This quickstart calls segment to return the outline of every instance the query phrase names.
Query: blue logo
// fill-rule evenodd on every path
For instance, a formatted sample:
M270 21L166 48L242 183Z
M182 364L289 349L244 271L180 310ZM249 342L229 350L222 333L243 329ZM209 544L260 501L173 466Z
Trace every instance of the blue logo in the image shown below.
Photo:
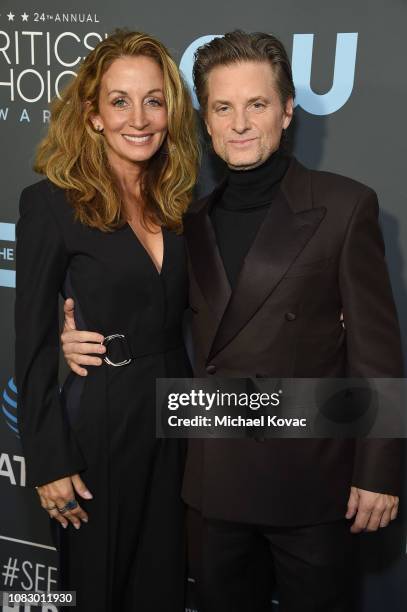
M15 270L7 268L0 268L0 287L5 287L14 288L16 284L16 274ZM3 241L7 243L15 243L15 224L0 222L0 241ZM10 266L10 265L14 264L15 257L14 252L14 247L9 244L6 246L0 244L0 265L3 261Z
M349 99L353 90L357 51L358 33L337 33L333 77L331 90L323 94L317 94L310 87L314 38L314 34L294 34L293 40L292 63L293 78L297 93L295 103L309 113L316 115L329 115L340 109ZM206 35L198 38L191 43L185 51L180 61L180 69L191 91L194 107L198 109L199 105L193 90L192 70L194 61L194 53L199 47L222 35Z
M6 422L8 426L15 434L19 438L18 422L17 415L17 397L18 393L13 378L10 378L5 389L4 390L2 396L2 412Z
M187 48L184 52L179 65L179 68L183 76L189 87L194 108L199 109L199 104L194 90L192 73L193 69L195 51L201 46L210 42L215 38L223 36L220 34L216 35L208 35L202 36L194 40Z
M317 94L312 90L310 85L311 77L314 34L294 34L292 58L292 70L296 91L296 103L309 113L316 115L328 115L334 113L342 107L349 99L353 90L357 49L358 33L337 33L333 80L332 88L324 94Z

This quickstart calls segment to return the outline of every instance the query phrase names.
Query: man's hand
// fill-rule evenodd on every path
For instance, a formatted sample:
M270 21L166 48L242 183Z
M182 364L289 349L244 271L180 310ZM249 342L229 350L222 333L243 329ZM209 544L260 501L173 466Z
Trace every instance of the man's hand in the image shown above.
M65 477L36 488L40 498L42 507L46 510L51 518L55 518L66 529L69 520L76 529L80 529L81 521L88 523L88 515L75 500L75 492L85 499L93 499L92 495L78 474L76 474L68 477ZM64 506L69 502L76 502L76 507L71 510L64 510Z
M85 376L89 373L85 368L79 367L82 365L89 365L98 366L102 365L102 359L91 354L104 354L107 348L100 343L104 340L104 336L95 332L77 331L74 316L74 301L69 297L64 304L64 327L61 336L62 348L66 362L73 372L81 376Z
M399 501L398 497L390 495L372 492L355 487L351 487L351 491L348 503L346 518L351 519L356 516L351 528L351 533L359 533L363 531L374 532L380 527L385 527L393 520L397 517Z

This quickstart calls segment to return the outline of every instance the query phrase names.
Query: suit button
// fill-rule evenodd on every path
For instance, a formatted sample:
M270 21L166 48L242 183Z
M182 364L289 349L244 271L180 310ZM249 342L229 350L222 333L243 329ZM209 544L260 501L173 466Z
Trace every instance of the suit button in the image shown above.
M288 321L292 321L296 320L297 316L296 313L291 312L287 312L286 314L285 312L285 319Z
M216 373L217 369L215 364L209 364L206 368L206 372L211 375Z

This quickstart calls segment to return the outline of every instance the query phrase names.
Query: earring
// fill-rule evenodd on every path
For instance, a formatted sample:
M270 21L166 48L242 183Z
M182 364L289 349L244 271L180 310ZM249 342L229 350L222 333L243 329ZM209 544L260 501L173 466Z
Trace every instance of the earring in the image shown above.
M100 125L96 125L98 126L95 126L96 131L100 133L103 132L103 127Z
M171 153L173 153L177 150L177 146L174 144L168 144L168 142L161 147L160 151L160 155L167 156Z

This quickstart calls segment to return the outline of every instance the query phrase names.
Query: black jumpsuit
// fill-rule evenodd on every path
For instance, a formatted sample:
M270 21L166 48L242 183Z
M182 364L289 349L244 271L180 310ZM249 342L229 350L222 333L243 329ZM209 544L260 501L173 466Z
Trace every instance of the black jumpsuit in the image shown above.
M71 524L65 531L54 519L52 525L60 555L61 588L77 591L77 611L109 612L113 610L146 612L182 612L184 591L184 510L180 496L185 450L183 441L156 439L155 434L155 381L156 377L189 376L189 366L181 335L182 318L187 300L187 274L183 239L163 228L164 256L161 274L128 224L108 234L76 222L65 193L46 179L23 190L20 203L20 219L17 226L16 351L16 374L19 393L19 425L27 467L28 485L40 485L78 472L94 496L93 500L78 499L89 515L89 522L76 531ZM112 342L109 353L115 362L131 354L134 358L129 365L89 367L87 378L70 374L60 394L58 383L59 337L58 297L59 293L74 299L77 328L97 331L104 335L124 334L131 347L120 339Z

